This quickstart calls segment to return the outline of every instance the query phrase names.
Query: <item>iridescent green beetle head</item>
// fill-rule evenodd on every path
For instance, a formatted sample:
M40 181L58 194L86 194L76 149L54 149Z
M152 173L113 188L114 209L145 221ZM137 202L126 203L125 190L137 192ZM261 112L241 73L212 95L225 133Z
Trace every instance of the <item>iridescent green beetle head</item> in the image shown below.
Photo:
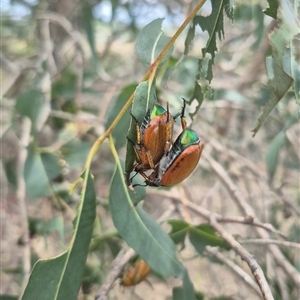
M164 109L162 106L161 106L157 104L156 103L153 107L153 108L150 114L150 119L152 120L154 117L162 115L166 113L165 107Z
M181 147L185 149L187 147L191 145L198 144L199 144L200 139L197 135L195 131L189 128L185 128L187 129L183 130L178 139L180 139L179 140Z

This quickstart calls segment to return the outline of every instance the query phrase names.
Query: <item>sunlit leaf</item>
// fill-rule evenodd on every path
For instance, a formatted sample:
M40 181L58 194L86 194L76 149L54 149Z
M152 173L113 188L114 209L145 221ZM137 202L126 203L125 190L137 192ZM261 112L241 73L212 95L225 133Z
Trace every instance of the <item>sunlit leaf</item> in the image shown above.
M211 1L212 7L212 12L207 16L196 15L191 23L185 42L185 47L184 54L187 55L189 50L190 45L195 36L195 30L196 26L200 26L203 32L207 31L209 37L205 47L202 50L202 57L198 61L198 73L197 73L193 92L188 102L190 103L194 100L197 100L198 104L193 114L189 114L192 118L196 114L202 103L205 97L210 97L210 90L208 90L206 85L200 84L201 80L206 80L210 83L213 77L213 72L212 68L214 63L215 57L217 50L217 37L220 40L224 38L224 15L233 20L233 10L230 6L230 0L223 0L221 1Z
M84 268L92 235L95 216L95 199L96 199L93 181L90 174L85 174L84 181L84 187L82 192L80 205L76 216L72 243L67 251L59 256L49 259L43 260L39 260L35 265L30 276L28 284L22 297L23 300L41 299L41 294L43 300L72 300L77 299L77 295L80 287Z
M170 38L164 35L163 31L161 30L161 26L164 19L156 19L144 27L138 36L136 42L135 46L136 52L139 58L143 61L149 64L152 64L161 52L168 42L169 42ZM168 60L172 53L174 47L172 46L163 58L160 64L164 63Z
M176 249L175 245L167 233L163 231L156 221L151 218L142 208L133 204L132 198L132 193L125 184L123 176L124 172L121 165L117 165L111 184L110 189L109 198L113 222L119 233L129 246L134 249L149 266L156 272L165 278L172 276L183 278L184 276L184 270L176 255Z
M217 36L221 40L224 36L224 13L232 19L232 10L230 7L230 0L224 0L222 1L211 1L212 6L212 10L211 14L207 16L203 16L199 15L195 16L193 20L193 25L194 27L198 25L200 26L203 32L207 31L209 35L209 38L206 45L202 50L202 57L199 61L199 72L201 72L201 67L203 59L204 59L208 53L210 56L208 68L206 78L210 83L213 76L212 67L214 63L215 55L217 51Z
M288 75L284 69L284 56L286 53L286 45L292 40L299 30L296 24L297 24L296 18L294 13L289 5L283 1L281 3L281 19L282 21L278 29L271 33L269 37L272 50L271 67L271 72L269 69L269 74L274 74L274 77L269 80L268 84L268 88L272 91L270 97L267 102L263 109L262 113L257 120L255 127L252 129L254 137L257 132L266 119L269 114L282 98L292 85L293 81L292 77Z

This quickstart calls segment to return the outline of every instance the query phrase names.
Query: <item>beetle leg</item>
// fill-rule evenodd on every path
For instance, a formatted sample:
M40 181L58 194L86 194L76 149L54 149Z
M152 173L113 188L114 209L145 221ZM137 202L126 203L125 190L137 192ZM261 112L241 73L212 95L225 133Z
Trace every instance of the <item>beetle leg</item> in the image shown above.
M172 136L170 125L170 121L169 106L167 102L167 113L166 130L165 134L166 136L166 141L164 149L164 153L167 153L169 151L171 144L171 134Z
M131 143L134 149L136 155L136 159L139 163L141 161L140 152L140 147L138 147L136 143L134 143L127 135L127 140Z
M182 99L183 101L183 105L181 115L181 120L182 130L184 130L187 126L185 115L186 101L183 97Z

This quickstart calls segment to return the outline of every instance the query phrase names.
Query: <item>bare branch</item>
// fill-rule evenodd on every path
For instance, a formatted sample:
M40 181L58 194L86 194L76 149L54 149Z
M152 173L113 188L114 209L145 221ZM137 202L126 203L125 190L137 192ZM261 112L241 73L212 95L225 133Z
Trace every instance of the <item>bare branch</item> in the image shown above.
M30 273L31 267L31 261L30 240L28 224L28 218L26 200L26 188L24 176L24 168L25 162L27 158L27 147L29 143L30 139L31 128L32 124L30 118L24 117L22 121L21 128L20 149L19 154L17 160L16 172L17 176L17 188L16 195L20 212L20 220L21 224L20 228L24 231L22 232L23 250L23 277L20 296L24 291L28 281Z
M262 270L253 256L235 240L232 235L231 235L226 231L224 230L222 226L218 223L214 214L211 214L210 219L210 223L213 228L217 230L217 231L226 242L230 244L230 245L237 254L239 254L242 259L245 260L249 267L259 286L262 294L263 295L263 299L268 300L274 299L271 293L270 288L265 278L264 274Z
M248 275L245 271L231 260L227 258L224 254L219 251L218 248L207 246L205 250L210 255L215 257L220 261L229 267L230 271L231 270L240 277L242 278L242 279L251 289L255 291L257 295L261 297L261 293L256 283L252 278L252 277Z
M238 241L243 244L265 244L263 245L275 244L281 246L292 248L294 248L300 250L300 244L298 243L291 242L287 241L283 241L270 239L239 239Z
M231 197L241 210L247 217L255 218L255 214L251 206L245 201L243 196L237 187L222 166L216 161L208 154L205 151L203 156L205 160L207 160L221 181ZM282 267L284 271L292 280L296 287L300 287L299 274L295 268L290 263L282 253L277 246L273 245L269 245L269 248L275 259L278 265ZM255 228L260 237L264 239L269 239L269 234L265 231L263 231L259 228Z

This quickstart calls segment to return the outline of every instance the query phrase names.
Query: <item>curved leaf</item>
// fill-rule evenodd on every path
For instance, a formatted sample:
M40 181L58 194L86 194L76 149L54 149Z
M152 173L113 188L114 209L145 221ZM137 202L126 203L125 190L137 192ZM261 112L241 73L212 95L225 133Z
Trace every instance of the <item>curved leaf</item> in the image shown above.
M156 101L155 86L155 80L151 86L148 81L140 83L137 88L135 94L133 102L131 112L138 121L140 125L144 117L149 109L151 109ZM132 167L136 158L132 143L127 141L126 155L125 166L126 173L128 178L130 173L132 171ZM136 136L135 121L131 121L130 127L128 131L128 136L132 142L136 142Z
M151 268L165 278L172 276L183 278L184 276L184 269L178 260L176 254L176 248L173 242L167 233L163 231L161 227L140 207L135 207L131 199L132 193L127 187L123 178L123 170L120 163L118 164L115 171L111 184L109 198L113 222L119 233L129 246L132 247Z
M296 17L294 12L291 8L285 1L281 1L281 16L282 22L279 28L272 32L269 37L272 50L271 64L272 69L270 73L274 76L268 81L268 87L272 92L268 101L264 107L262 113L257 120L255 126L252 130L254 137L257 132L266 119L269 114L282 98L292 85L293 81L292 77L285 71L284 60L284 56L286 52L286 46L294 37L299 31L299 29L296 24L297 24Z
M136 42L135 47L137 55L141 60L149 64L152 64L161 52L168 42L169 42L170 38L164 35L163 31L161 30L161 26L164 19L156 19L144 27L138 36ZM170 57L174 49L173 45L163 58L159 65L161 65L167 61Z
M93 230L93 225L95 217L95 199L96 199L93 181L89 173L85 173L84 178L84 187L82 191L81 200L77 215L74 221L74 233L71 246L66 252L57 257L45 260L39 260L35 265L30 276L28 283L21 300L41 299L41 295L44 300L72 300L77 299L77 295L80 287L84 268L88 252Z

